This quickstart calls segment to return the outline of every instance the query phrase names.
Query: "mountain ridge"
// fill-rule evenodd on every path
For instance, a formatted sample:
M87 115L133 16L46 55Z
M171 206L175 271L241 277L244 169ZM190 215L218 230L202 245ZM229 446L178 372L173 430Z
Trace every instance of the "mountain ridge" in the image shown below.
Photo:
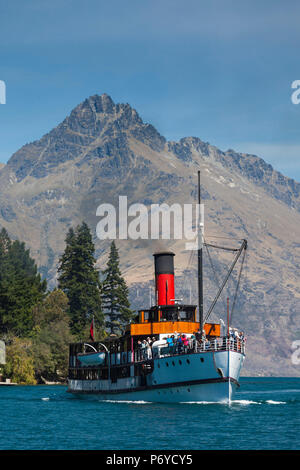
M18 183L30 174L37 178L42 178L54 167L79 155L80 147L94 144L99 135L104 139L113 139L113 145L96 146L93 154L101 158L105 152L109 155L121 146L126 147L126 141L122 131L129 131L134 138L149 145L154 151L162 151L166 148L187 162L192 160L193 150L209 158L214 152L214 158L228 168L233 167L238 170L245 176L255 182L262 185L275 197L300 210L300 183L282 174L261 158L255 155L246 153L240 153L230 149L223 151L197 137L184 137L177 141L168 141L150 124L144 123L137 111L128 104L115 104L108 94L94 95L85 100L73 109L68 117L40 139L25 145L11 156L5 167L15 172ZM50 159L54 141L55 147L62 141L62 145L56 162ZM118 136L114 139L114 132L110 125L106 130L107 119L101 120L102 116L114 117L112 122L114 129L118 131ZM68 153L63 154L64 144L72 145ZM29 149L32 153L32 158L23 160ZM282 185L281 190L273 185ZM34 168L29 167L34 162ZM86 158L92 157L89 153ZM38 162L35 161L38 154ZM18 164L21 160L23 164Z

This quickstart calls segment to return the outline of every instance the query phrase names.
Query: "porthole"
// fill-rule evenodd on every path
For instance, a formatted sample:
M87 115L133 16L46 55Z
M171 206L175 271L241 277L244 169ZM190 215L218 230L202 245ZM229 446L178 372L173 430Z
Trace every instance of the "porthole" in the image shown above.
M203 357L202 359L201 357L200 360L203 364L204 360Z
M186 361L189 365L190 363L189 359L188 358Z
M179 359L179 364L182 365L182 361L180 360Z
M190 392L190 389L188 387L187 391Z
M160 368L160 364L159 363L157 364L158 368Z
M167 361L166 364L167 368L169 365L169 363Z
M175 362L173 361L172 360L172 365L175 366Z

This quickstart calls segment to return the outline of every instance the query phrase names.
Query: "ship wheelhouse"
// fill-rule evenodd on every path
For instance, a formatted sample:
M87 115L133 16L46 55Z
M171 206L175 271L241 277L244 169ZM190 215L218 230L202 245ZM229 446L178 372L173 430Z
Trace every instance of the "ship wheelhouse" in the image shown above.
M196 318L197 307L193 305L172 304L174 305L155 306L147 310L141 310L138 315L134 323L127 325L126 329L126 333L135 339L144 339L149 337L159 339L165 335L170 335L178 333L189 334L196 334L199 330L199 323ZM220 336L220 324L208 323L204 325L205 334L208 336Z

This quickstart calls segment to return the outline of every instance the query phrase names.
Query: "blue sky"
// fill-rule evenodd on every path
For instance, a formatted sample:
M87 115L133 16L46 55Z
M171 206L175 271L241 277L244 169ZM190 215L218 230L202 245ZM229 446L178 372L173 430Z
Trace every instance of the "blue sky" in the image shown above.
M144 120L151 123L169 140L177 140L186 136L196 136L224 150L229 148L259 155L283 173L300 181L300 106L292 103L292 82L300 78L299 52L300 38L300 5L299 1L257 0L107 0L12 1L0 0L0 79L6 82L6 104L0 104L0 161L6 162L13 153L26 143L38 139L64 119L77 104L93 94L108 93L115 102L128 102L136 109Z

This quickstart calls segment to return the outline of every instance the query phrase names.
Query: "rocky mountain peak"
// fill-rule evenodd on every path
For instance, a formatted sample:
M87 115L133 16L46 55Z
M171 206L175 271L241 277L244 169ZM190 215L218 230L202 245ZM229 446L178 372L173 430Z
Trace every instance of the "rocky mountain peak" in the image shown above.
M166 141L151 124L144 123L135 109L128 104L115 104L111 97L105 94L91 96L75 107L64 121L39 140L25 145L10 158L7 165L8 170L14 174L17 181L21 181L29 175L38 178L42 178L55 171L59 165L68 161L78 159L82 155L84 159L98 158L106 155L114 157L117 150L117 157L128 163L127 159L129 152L128 141L131 137L146 144L155 150L161 150L164 146Z
M110 96L105 93L101 95L94 95L86 99L72 110L69 117L65 121L70 128L80 130L85 133L84 129L89 128L92 133L95 129L95 123L97 125L95 136L98 136L97 131L100 132L107 125L114 126L116 130L130 130L136 126L141 126L145 125L136 110L131 107L128 103L125 104L115 103Z
M108 114L112 114L116 111L116 106L114 102L110 96L105 93L101 95L94 95L92 96L87 100L91 107L94 107L95 112L98 113Z

